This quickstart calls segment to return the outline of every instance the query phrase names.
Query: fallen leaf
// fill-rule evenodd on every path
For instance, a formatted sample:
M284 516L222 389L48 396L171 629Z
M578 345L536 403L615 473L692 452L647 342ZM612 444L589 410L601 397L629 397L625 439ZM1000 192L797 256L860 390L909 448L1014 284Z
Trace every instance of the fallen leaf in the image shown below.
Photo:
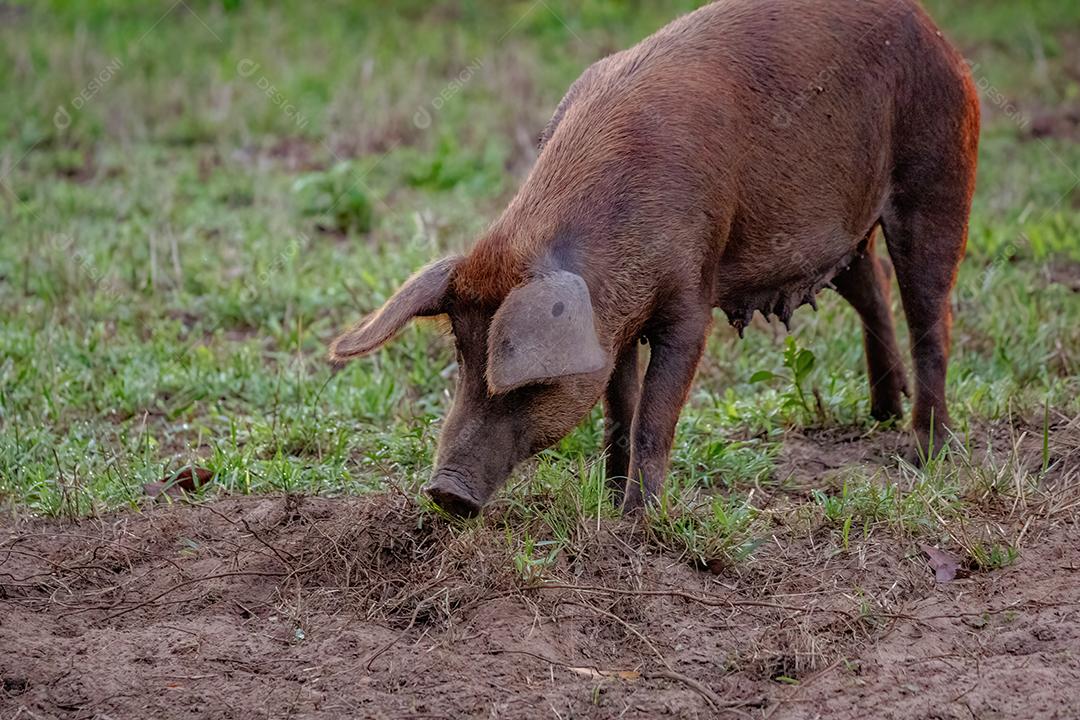
M708 559L705 563L704 563L709 572L715 575L725 575L729 567L729 562L721 558Z
M921 543L920 548L927 557L930 567L934 570L936 581L940 583L946 583L955 579L958 571L961 567L960 561L950 554L938 548Z
M641 675L639 671L630 671L600 670L596 668L588 667L567 667L571 672L588 677L595 678L616 678L628 681L634 681L640 679Z
M181 498L186 492L194 492L211 481L214 475L212 470L196 466L187 466L157 482L148 483L144 484L144 491L147 496L158 498L163 495L172 498Z

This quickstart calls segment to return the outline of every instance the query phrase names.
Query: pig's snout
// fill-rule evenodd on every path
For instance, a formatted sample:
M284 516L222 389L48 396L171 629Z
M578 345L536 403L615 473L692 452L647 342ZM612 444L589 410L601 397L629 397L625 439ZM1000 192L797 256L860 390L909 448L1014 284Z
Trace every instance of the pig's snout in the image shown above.
M463 517L471 517L479 514L486 498L482 498L464 473L447 468L442 468L435 471L430 481L423 489L430 499L452 515Z

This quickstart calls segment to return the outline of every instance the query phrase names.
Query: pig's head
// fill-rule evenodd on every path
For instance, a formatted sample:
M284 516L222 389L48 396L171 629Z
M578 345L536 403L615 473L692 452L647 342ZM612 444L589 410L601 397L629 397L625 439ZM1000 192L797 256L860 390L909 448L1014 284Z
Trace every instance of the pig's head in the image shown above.
M441 433L435 471L424 491L443 508L458 515L475 515L507 478L518 463L563 438L581 421L602 393L613 363L598 339L588 287L580 276L563 270L550 270L525 279L500 300L480 301L455 291L454 272L462 260L455 257L435 262L413 275L382 308L331 343L330 361L339 364L377 349L414 317L447 315L453 331L458 361L457 386L452 408Z

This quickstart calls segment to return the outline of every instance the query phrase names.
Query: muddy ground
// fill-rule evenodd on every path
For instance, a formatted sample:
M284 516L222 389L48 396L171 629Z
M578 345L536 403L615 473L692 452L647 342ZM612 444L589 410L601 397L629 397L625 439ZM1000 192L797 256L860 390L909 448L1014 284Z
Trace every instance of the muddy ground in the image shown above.
M573 548L532 587L514 568L507 537L515 525L497 506L482 526L450 527L397 492L357 498L225 497L198 504L159 504L78 521L7 519L0 532L0 718L251 718L353 717L362 718L1077 718L1080 711L1080 531L1073 521L1028 523L1019 559L1011 566L938 584L917 543L880 533L844 552L836 549L833 531L809 523L804 531L780 526L749 560L712 572L701 571L650 543L642 526L631 520L580 523ZM889 435L866 439L834 432L826 438L790 437L777 471L801 466L803 476L827 485L831 461L812 448L847 463L887 462Z

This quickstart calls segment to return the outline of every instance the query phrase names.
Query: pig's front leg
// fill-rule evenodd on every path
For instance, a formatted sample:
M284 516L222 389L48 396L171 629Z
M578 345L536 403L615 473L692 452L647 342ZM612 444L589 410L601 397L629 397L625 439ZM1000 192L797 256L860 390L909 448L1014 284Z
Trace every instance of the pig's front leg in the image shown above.
M606 475L614 503L618 506L623 500L630 462L632 423L639 401L641 385L638 358L639 354L638 341L635 337L618 355L604 398L605 419L604 424L604 447L606 454Z
M623 511L634 511L643 507L644 503L658 498L665 476L676 425L705 345L706 334L711 321L710 309L680 307L655 323L655 328L648 333L651 353L633 426L630 469Z

